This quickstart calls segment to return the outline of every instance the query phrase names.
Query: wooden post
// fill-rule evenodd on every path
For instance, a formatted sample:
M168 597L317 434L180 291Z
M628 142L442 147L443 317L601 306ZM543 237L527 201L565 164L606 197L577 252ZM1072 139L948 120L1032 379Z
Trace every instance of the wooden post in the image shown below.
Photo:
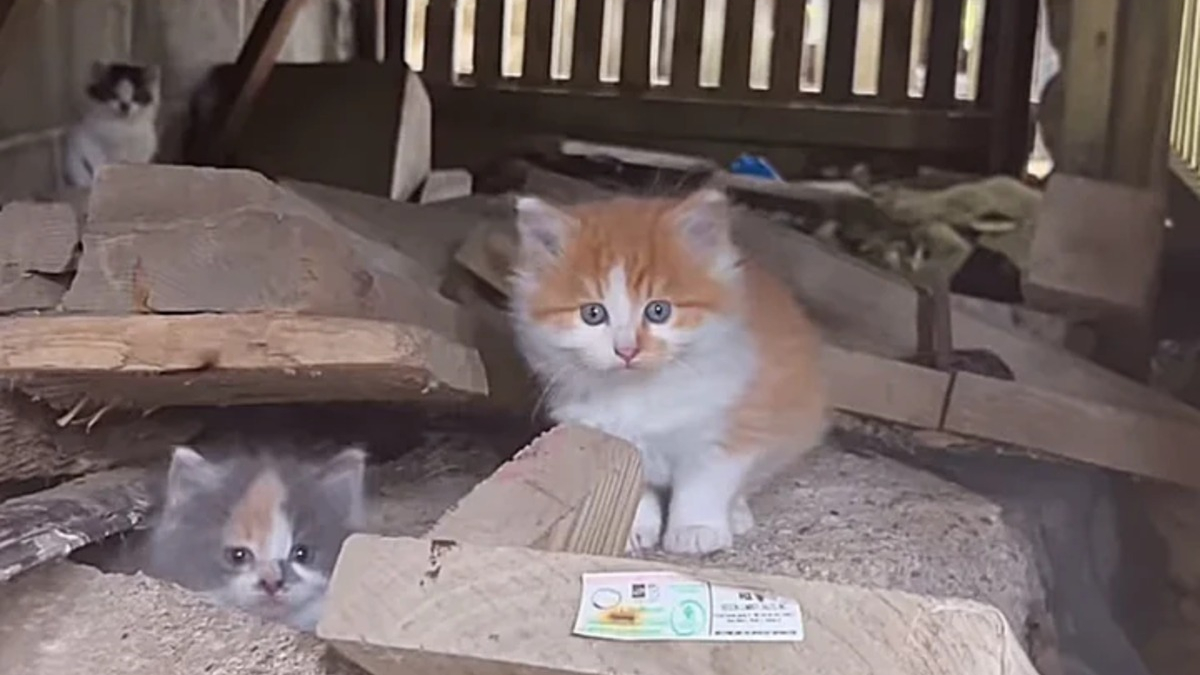
M215 143L208 151L212 153L210 160L214 163L224 163L249 114L250 110L273 68L279 53L286 41L298 13L303 7L305 0L267 0L261 9L235 63L230 86L231 97L227 106L216 116L217 122Z

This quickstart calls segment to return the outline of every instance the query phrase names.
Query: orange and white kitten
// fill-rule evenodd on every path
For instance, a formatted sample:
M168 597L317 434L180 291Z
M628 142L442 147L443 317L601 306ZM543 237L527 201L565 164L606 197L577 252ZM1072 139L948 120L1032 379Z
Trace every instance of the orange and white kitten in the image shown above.
M682 200L627 198L560 209L534 197L517 200L519 244L512 283L512 308L516 337L522 352L544 385L549 413L556 422L585 424L632 442L642 454L646 484L629 546L634 552L660 546L672 553L702 554L729 547L734 537L754 527L746 497L782 465L821 442L825 427L825 392L819 366L819 334L783 284L744 259L731 240L732 208L722 192L706 188Z

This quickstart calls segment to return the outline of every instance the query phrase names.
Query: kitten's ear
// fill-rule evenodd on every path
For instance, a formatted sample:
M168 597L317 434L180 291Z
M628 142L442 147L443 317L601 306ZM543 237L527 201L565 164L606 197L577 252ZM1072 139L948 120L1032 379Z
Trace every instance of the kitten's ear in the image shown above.
M562 210L536 197L523 196L516 199L516 223L519 241L519 254L523 261L536 264L552 260L560 255L565 247L566 243L579 226L579 220Z
M325 463L318 472L318 480L324 493L350 521L356 522L361 518L363 508L365 467L367 454L361 447L353 446L344 449Z
M177 446L174 450L167 476L166 507L170 508L177 506L191 495L201 491L210 490L218 486L220 481L220 471L217 465L208 460L191 448L184 446Z
M733 250L731 235L732 219L732 208L727 196L723 191L713 188L704 188L690 195L672 209L667 216L679 229L680 235L688 246L698 254L711 259L720 258Z

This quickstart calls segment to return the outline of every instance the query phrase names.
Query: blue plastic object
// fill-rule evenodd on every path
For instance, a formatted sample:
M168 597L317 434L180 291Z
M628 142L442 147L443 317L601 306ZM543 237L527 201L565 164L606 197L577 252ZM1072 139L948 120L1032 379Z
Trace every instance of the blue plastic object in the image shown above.
M748 175L773 180L781 181L784 179L764 157L744 153L731 163L729 170L735 174Z

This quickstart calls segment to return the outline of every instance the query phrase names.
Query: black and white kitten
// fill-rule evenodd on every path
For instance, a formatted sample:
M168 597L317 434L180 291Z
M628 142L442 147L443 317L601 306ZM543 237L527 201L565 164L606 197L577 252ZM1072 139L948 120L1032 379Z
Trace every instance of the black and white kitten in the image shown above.
M158 66L97 62L93 64L89 83L86 89L86 101L80 120L68 131L64 156L64 179L69 186L90 187L99 168L107 164L124 163L149 163L153 161L158 149L157 119L160 100L160 72Z

